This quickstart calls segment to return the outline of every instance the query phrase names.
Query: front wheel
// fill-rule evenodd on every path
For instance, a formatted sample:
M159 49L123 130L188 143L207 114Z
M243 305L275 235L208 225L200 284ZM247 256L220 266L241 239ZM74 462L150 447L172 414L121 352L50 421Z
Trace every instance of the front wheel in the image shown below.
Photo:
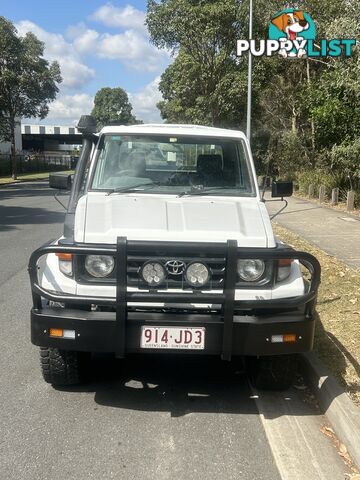
M279 391L288 389L291 386L295 379L298 368L298 356L293 354L294 355L283 355L259 357L248 357L246 362L248 374L252 385L261 390L268 390Z
M55 386L61 386L74 385L82 382L85 379L90 353L62 350L51 347L40 347L40 361L42 373L45 381Z

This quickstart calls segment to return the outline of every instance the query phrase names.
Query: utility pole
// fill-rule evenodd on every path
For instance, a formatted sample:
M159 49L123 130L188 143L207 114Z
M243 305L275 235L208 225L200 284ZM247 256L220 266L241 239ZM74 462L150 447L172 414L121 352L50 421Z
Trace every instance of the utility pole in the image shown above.
M251 115L252 93L252 56L249 49L248 58L248 77L247 100L247 114L246 133L247 137L250 143L251 131ZM249 0L249 40L253 39L252 38L253 32L253 0Z

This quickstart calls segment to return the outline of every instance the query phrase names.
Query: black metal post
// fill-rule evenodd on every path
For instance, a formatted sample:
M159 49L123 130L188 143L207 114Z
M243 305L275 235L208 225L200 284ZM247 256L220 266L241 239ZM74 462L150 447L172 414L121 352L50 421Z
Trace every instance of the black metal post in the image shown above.
M225 272L224 291L225 298L224 307L224 323L223 336L222 359L227 361L231 361L233 336L233 323L234 307L235 291L237 268L237 241L233 240L228 240L227 245L226 268Z
M127 241L126 237L118 237L117 240L116 267L116 330L117 344L116 357L121 358L125 357L126 339L127 308L127 302L126 298L127 292Z

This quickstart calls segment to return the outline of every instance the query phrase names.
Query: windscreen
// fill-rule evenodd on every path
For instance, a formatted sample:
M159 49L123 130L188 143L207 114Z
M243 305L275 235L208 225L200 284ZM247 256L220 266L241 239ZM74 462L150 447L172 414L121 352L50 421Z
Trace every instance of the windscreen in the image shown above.
M92 180L91 189L100 190L134 190L146 193L166 193L175 194L191 192L198 192L210 190L219 195L238 195L251 196L255 193L244 144L241 140L200 137L173 136L104 135L100 142L99 151Z

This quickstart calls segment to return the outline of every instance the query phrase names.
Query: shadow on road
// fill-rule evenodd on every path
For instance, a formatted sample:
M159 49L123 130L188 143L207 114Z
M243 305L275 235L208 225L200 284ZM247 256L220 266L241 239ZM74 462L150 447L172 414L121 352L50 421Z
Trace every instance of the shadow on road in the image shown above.
M38 182L29 184L25 183L21 183L14 185L8 186L0 185L0 201L8 199L14 199L22 197L31 197L36 196L49 197L53 197L56 191L52 189L49 189L49 185L48 182Z
M15 229L18 226L28 224L30 225L43 224L62 223L64 219L64 212L54 212L44 208L40 208L17 206L6 206L0 205L0 231Z
M19 184L11 187L0 188L0 231L15 230L19 225L48 224L63 223L65 211L48 210L47 206L44 208L34 205L33 197L44 199L45 196L50 198L54 196L55 191L49 190L47 183L42 184L33 184L28 186ZM53 205L57 208L56 204Z
M125 360L118 360L101 358L93 359L91 369L92 382L80 387L67 387L61 391L74 392L95 392L95 403L104 406L132 410L162 412L169 412L172 417L180 417L190 413L258 414L255 398L249 385L241 360L235 360L230 363L224 362L215 357L191 356L182 357L144 356L129 357ZM319 414L316 410L303 403L299 404L298 399L292 413L300 415L315 415ZM290 402L299 393L291 388L288 392L276 393L277 398L285 399ZM260 395L273 397L273 393L262 392ZM270 413L272 417L276 416L276 409ZM284 413L279 410L279 415Z
M302 209L290 210L286 210L279 215L283 215L282 216L293 214L296 214L302 212L306 212L310 210L320 209L323 207L318 207L314 206L316 207L311 207Z

